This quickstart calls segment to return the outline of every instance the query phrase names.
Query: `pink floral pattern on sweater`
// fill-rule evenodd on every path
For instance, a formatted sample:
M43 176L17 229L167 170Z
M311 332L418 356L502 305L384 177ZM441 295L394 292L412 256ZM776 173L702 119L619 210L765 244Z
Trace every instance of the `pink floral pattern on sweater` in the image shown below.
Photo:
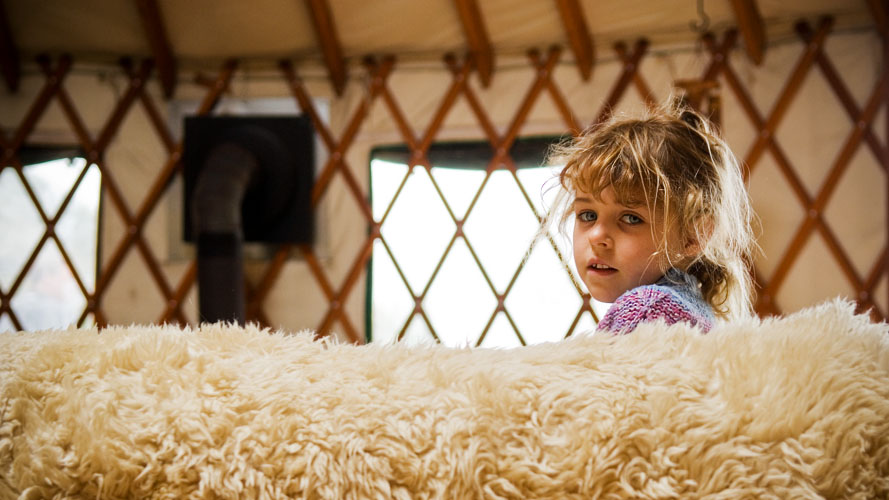
M629 333L642 323L661 320L670 325L680 322L685 322L698 327L705 332L711 329L715 320L711 307L702 299L696 278L678 270L670 269L661 280L654 284L637 287L626 292L619 297L600 321L597 327L597 331L607 331L618 334Z

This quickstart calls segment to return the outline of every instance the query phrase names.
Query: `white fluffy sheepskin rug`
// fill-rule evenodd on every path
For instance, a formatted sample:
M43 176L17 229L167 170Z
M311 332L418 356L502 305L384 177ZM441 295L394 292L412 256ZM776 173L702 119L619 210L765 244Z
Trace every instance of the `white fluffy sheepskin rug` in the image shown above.
M853 314L851 305L835 302L780 319L721 325L706 336L684 326L648 325L625 337L596 336L509 350L453 349L437 346L356 346L314 341L309 334L293 335L219 325L192 330L161 326L6 334L0 340L0 498L608 498L889 498L889 338L886 326Z

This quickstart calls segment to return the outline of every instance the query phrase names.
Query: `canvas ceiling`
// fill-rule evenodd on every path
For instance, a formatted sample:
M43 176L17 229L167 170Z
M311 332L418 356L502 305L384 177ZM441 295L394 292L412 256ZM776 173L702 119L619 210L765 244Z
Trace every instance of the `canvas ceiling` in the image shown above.
M178 64L186 66L230 57L273 61L281 57L320 58L320 45L312 24L308 1L290 0L157 0L161 21ZM135 1L111 0L4 0L12 41L25 60L38 53L69 53L79 60L115 61L120 56L149 56L152 52ZM437 60L445 52L463 52L470 46L454 0L328 0L334 28L345 58L358 58L370 54L395 54L403 61L405 57L431 57ZM732 0L580 0L581 13L598 54L610 58L612 43L644 36L654 45L693 44L698 37L691 24L705 21L699 13L700 5L714 33L738 24L735 12ZM558 44L567 45L566 30L554 0L483 0L477 2L481 22L496 55ZM762 17L767 43L793 37L792 26L797 20L832 15L836 30L859 29L874 26L867 0L759 0L754 3Z

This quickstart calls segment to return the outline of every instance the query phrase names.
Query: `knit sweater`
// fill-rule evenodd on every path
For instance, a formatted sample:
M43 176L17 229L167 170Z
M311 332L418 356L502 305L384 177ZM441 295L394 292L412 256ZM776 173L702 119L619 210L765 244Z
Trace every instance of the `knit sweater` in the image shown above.
M697 278L680 270L670 268L660 280L653 284L640 286L624 292L613 304L598 324L597 330L623 334L628 333L644 322L663 320L669 325L679 322L686 322L706 332L712 328L715 318L712 308L702 297Z

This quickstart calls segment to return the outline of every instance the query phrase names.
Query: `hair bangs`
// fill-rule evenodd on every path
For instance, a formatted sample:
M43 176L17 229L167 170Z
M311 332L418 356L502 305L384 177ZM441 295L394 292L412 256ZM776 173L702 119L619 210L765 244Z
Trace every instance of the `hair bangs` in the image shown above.
M626 158L619 154L606 154L595 157L590 157L568 164L562 174L562 186L574 193L583 192L599 199L604 190L611 188L617 201L625 206L659 205L663 194L658 192L663 190L662 183L656 172L631 158Z

